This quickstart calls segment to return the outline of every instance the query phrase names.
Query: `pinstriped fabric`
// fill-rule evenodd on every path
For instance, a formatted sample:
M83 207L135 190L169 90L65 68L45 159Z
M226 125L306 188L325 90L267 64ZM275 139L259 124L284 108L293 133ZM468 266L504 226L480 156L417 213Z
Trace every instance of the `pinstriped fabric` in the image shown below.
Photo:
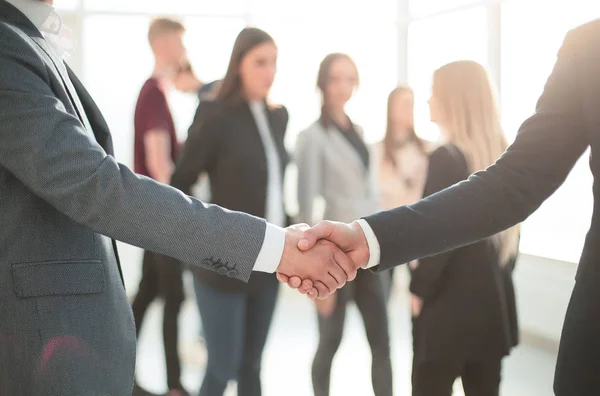
M111 243L112 238L213 270L225 265L228 275L247 281L262 244L266 225L263 220L202 203L174 189L137 175L119 163L96 142L93 130L84 127L57 67L35 30L26 24L20 13L0 0L0 395L78 395L105 395L118 396L131 394L135 354L135 332L129 302L122 286L115 256ZM94 102L82 103L91 121L91 128L105 128Z

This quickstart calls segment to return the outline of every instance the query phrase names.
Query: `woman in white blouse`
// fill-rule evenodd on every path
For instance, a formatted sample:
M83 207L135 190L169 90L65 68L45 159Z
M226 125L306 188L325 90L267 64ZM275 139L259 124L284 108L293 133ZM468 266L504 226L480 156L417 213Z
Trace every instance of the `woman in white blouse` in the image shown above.
M414 93L408 86L399 86L389 94L387 108L387 125L385 137L382 141L372 146L371 151L372 166L378 199L378 209L385 210L415 203L422 197L427 174L428 164L427 144L416 135L414 127ZM393 270L385 272L384 286L388 299L392 288Z

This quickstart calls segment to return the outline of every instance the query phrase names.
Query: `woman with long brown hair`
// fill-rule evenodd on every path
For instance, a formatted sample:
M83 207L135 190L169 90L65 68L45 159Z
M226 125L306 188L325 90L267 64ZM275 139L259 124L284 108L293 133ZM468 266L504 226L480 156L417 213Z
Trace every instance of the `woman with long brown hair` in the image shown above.
M371 181L370 153L362 138L363 130L351 121L345 110L345 106L352 96L359 83L358 70L352 59L346 54L335 53L327 56L320 65L317 84L322 96L322 110L320 119L300 134L295 157L298 167L298 185L299 221L312 224L322 219L346 221L373 213L376 209L376 201ZM312 377L315 396L325 396L329 394L330 378L332 362L341 341L347 304L354 300L363 317L368 341L373 355L372 372L373 387L376 396L392 396L392 375L389 345L388 323L382 279L380 275L361 270L355 281L328 298L317 303L320 340L312 368ZM315 200L321 197L325 202L325 210L322 217L315 214Z
M426 142L419 138L415 132L413 119L414 109L414 93L408 86L399 86L389 93L387 107L387 123L385 136L383 140L373 146L372 151L373 170L375 174L378 188L380 209L385 210L414 203L421 198L427 171L427 163Z
M414 95L412 89L407 86L398 86L388 95L386 132L383 140L373 145L371 150L372 166L378 197L378 209L385 210L415 203L422 197L427 171L428 158L427 151L427 143L416 135L414 124ZM387 298L389 298L393 284L394 269L391 269L384 274L384 284Z
M263 218L278 226L285 226L288 222L283 203L283 178L288 155L284 147L284 140L288 119L286 108L269 105L267 98L276 73L277 48L272 37L257 28L246 28L239 35L234 45L229 66L214 103L208 102L211 108L196 117L172 179L172 185L187 193L202 173L208 173L212 198L211 202L230 209L244 212ZM239 396L261 396L260 376L262 355L270 326L278 292L278 283L273 274L254 272L247 284L226 276L236 272L235 264L213 260L212 264L218 272L196 269L195 287L209 360L199 396L218 396L223 394L230 380L237 380Z
M518 250L519 230L517 226L483 241L439 255L422 259L412 273L410 288L417 303L413 305L413 333L414 351L412 380L414 396L450 396L455 378L461 377L466 396L497 396L499 391L502 360L518 342L515 299L511 278ZM484 68L475 61L458 61L443 66L434 73L430 103L431 120L440 126L444 144L431 154L424 195L428 196L468 178L470 174L488 167L506 150L507 143L501 127L491 84Z

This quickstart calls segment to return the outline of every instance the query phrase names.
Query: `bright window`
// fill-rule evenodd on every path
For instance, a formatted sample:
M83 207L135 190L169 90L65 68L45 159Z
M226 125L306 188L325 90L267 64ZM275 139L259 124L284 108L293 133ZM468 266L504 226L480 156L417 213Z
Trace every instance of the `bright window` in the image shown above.
M479 0L409 0L409 8L411 17L419 17L436 13L446 10L454 9L455 8L469 5L470 4L475 3Z
M415 126L419 135L428 140L437 141L439 137L439 129L429 121L429 108L427 102L431 93L431 84L433 72L438 68L449 62L464 59L474 60L486 66L488 57L487 20L487 10L483 6L420 20L410 24L408 35L408 82L415 92Z
M245 11L246 0L124 0L83 0L86 9L92 11L110 12L119 13L141 13L164 14L196 14L203 13L213 15L242 15Z
M518 0L508 0L502 6L502 120L507 135L512 140L522 122L534 112L536 102L556 60L556 55L568 30L600 16L600 3L582 0L570 1ZM523 225L521 250L526 253L573 262L577 262L584 243L585 235L589 227L593 207L592 178L588 164L588 153L578 163L563 186L533 215Z

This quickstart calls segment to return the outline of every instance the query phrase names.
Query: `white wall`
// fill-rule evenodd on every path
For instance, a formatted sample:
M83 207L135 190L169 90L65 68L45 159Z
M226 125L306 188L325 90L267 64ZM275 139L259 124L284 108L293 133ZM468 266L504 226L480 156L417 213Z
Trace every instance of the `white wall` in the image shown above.
M536 343L555 350L557 349L565 314L574 285L575 281L576 264L539 257L522 254L517 264L514 276L517 298L518 311L521 330L524 336L524 340Z

